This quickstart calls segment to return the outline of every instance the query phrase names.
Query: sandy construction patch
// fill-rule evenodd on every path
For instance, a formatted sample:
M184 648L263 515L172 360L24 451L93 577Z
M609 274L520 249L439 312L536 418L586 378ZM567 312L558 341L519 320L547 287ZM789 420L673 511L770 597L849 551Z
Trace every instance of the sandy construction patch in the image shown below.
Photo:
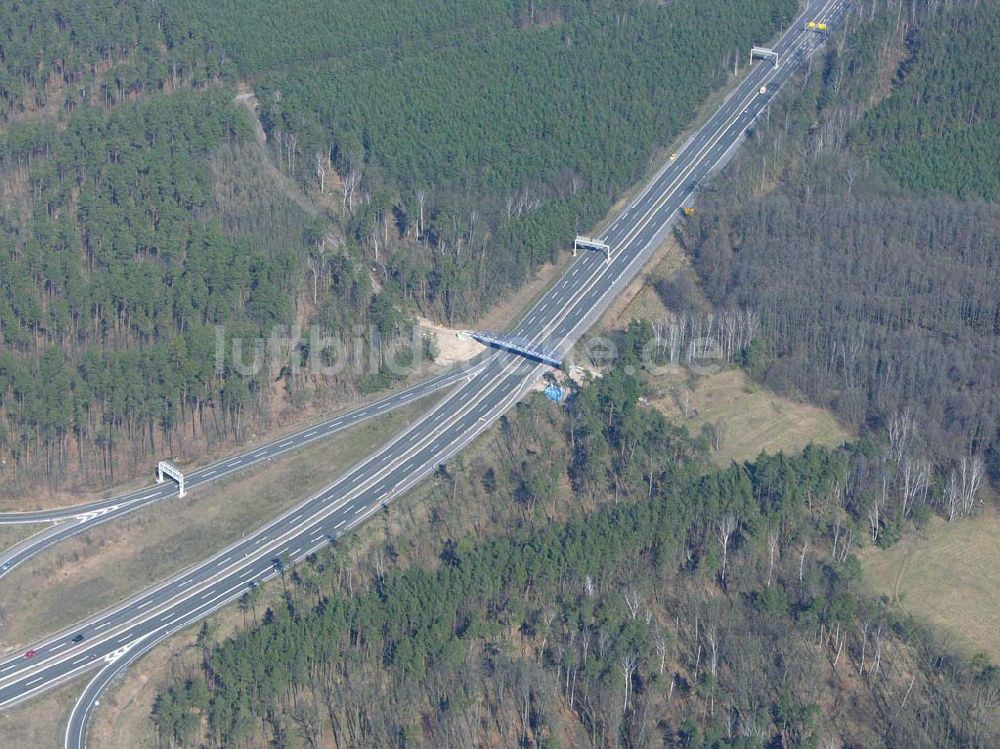
M418 317L418 324L422 332L426 333L434 337L437 343L439 353L434 363L441 365L448 365L468 361L486 349L486 347L475 340L464 331L445 327L434 323L425 318Z

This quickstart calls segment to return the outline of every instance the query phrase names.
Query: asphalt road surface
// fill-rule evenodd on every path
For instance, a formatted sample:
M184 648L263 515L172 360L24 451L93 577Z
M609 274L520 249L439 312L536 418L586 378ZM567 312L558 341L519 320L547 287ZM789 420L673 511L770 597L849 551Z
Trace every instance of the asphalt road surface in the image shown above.
M12 705L98 666L102 668L83 692L70 717L64 742L74 749L85 746L87 722L104 689L133 662L160 641L236 599L253 586L278 575L292 561L301 559L384 509L388 501L415 485L466 446L520 398L546 367L512 354L499 352L485 359L474 375L431 411L328 487L223 551L32 647L36 654L28 659L19 654L0 661L0 706ZM819 20L834 25L844 12L845 0L814 0L773 47L781 56L779 68L759 61L719 108L611 224L601 237L614 248L610 262L597 252L582 252L511 333L565 352L592 323L649 258L698 184L730 156L755 118L761 114L778 88L823 41L816 33L805 31L803 20Z
M187 492L224 477L229 476L339 432L468 379L475 375L480 363L473 362L361 406L351 411L312 425L241 454L233 455L185 474L185 488ZM27 560L53 545L90 529L167 498L178 496L178 487L173 481L168 480L116 497L50 510L0 513L0 525L47 523L52 525L0 552L0 579Z

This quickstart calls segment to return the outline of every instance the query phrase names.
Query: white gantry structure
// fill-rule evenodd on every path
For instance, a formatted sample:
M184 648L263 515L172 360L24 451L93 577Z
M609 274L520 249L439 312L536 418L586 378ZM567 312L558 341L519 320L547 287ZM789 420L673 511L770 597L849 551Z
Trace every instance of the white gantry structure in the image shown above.
M769 60L773 63L774 68L777 69L779 65L779 55L773 49L769 48L754 46L751 50L751 61L755 58L759 58Z
M157 484L165 482L165 476L168 476L176 481L179 486L179 496L183 498L186 494L185 489L185 481L183 473L175 466L169 462L165 461L159 461L157 468Z
M611 258L611 247L606 243L598 239L581 235L577 235L574 240L573 247L573 256L576 256L578 249L587 249L596 250L604 253L609 263Z

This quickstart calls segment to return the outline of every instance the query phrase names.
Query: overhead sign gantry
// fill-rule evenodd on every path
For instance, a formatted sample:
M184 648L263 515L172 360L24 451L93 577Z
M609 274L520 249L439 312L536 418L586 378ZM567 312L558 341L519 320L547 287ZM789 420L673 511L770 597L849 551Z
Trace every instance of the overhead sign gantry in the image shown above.
M779 55L773 49L764 47L754 46L751 50L751 61L755 58L770 60L776 70L779 66Z
M159 461L157 468L157 484L165 482L164 475L168 476L176 481L179 486L179 497L184 497L186 493L185 490L185 482L183 473L174 465L166 461Z
M599 251L604 253L609 263L611 258L611 246L600 240L594 238L581 235L577 235L574 240L573 249L573 256L576 256L578 249L590 249Z

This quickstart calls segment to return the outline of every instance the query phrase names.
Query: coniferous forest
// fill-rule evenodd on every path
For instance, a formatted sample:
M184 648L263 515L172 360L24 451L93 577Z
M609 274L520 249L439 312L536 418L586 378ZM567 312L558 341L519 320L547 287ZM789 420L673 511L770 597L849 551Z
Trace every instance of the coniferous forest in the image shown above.
M516 409L484 460L442 468L431 491L432 537L387 535L363 554L349 541L284 572L280 599L265 607L253 590L245 597L243 631L220 641L204 630L198 659L161 689L152 715L161 741L182 746L277 745L699 747L987 747L997 744L1000 673L988 661L957 656L943 637L866 592L854 552L861 544L893 545L906 529L935 513L950 519L977 503L969 476L997 475L998 306L997 224L988 144L998 130L992 105L996 11L989 3L904 3L870 0L849 15L849 42L833 44L751 135L748 151L698 196L698 208L678 233L694 260L695 284L719 310L751 309L760 315L760 334L735 357L754 377L777 389L827 405L869 437L834 452L811 447L798 457L768 456L720 470L705 467L706 438L677 430L644 405L642 382L616 369L575 394L563 413L538 398ZM455 499L494 508L499 533L454 534ZM694 303L695 293L678 280L659 287L676 311ZM573 500L560 505L563 480Z
M701 197L704 206L682 232L709 299L721 308L752 308L760 314L761 332L744 361L754 375L776 389L815 400L861 428L905 435L909 460L932 464L944 485L959 486L963 475L1000 477L1000 212L994 143L1000 139L998 13L991 3L917 3L904 13L901 4L888 0L870 3L871 13L857 13L850 44L815 62L802 94L780 103L752 141L750 153Z
M672 140L754 40L765 38L792 17L792 0L653 3L518 2L266 3L87 0L67 12L56 3L5 3L0 10L0 225L0 490L8 494L41 488L100 487L147 470L156 454L189 455L215 444L241 440L315 399L320 404L390 384L386 372L315 380L291 367L302 350L289 351L258 377L215 367L215 326L224 325L226 338L266 338L279 326L318 324L345 342L372 328L390 342L415 312L450 323L470 320L529 279L577 230L591 225L647 166L654 149ZM249 88L253 112L235 94Z
M858 553L917 539L912 530L983 511L1000 474L1000 10L987 0L853 0L845 24L750 130L744 149L700 190L674 235L691 262L654 286L672 313L754 321L754 334L724 354L752 383L832 410L857 436L850 444L715 465L711 424L695 434L661 414L638 353L663 331L640 319L615 332L624 359L576 385L561 405L531 394L478 442L366 525L298 563L275 558L275 581L247 587L237 609L210 620L151 680L148 737L160 747L453 747L739 749L987 749L1000 745L1000 669L869 589ZM258 374L216 360L218 338L253 340L314 323L343 344L360 337L379 366L417 314L458 327L521 288L667 154L704 104L747 64L746 51L788 24L800 8L796 0L287 0L82 0L72 3L10 1L0 4L0 486L5 506L35 501L45 490L98 489L145 474L165 454L189 459L260 435L282 422L396 383L388 367L321 378L299 369L307 349L275 350Z
M348 538L297 565L282 566L278 600L263 604L260 588L250 588L239 603L243 624L234 636L220 640L210 627L202 628L195 651L180 659L155 701L152 718L163 746L410 747L524 746L537 747L990 747L1000 738L994 710L1000 691L1000 669L948 653L945 639L866 594L854 552L863 541L866 498L878 485L879 445L868 442L833 452L809 446L799 457L761 455L756 461L705 472L706 441L692 437L640 402L642 381L617 369L576 394L564 412L536 395L504 420L487 456L441 469L430 491L430 531L389 532L394 515L408 509L390 505L373 545L361 550ZM477 531L454 536L454 528L470 527L469 513L478 516ZM558 487L565 475L573 488L568 500ZM487 535L479 525L516 529Z

